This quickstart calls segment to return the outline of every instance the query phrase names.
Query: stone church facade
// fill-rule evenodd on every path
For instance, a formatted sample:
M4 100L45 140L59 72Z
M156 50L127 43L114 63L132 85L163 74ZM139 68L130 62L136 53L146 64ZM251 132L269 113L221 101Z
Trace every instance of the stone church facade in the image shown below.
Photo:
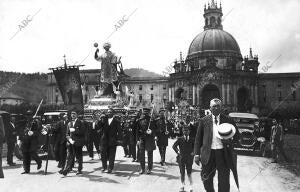
M136 105L140 107L145 106L149 106L151 102L156 102L156 108L165 107L167 102L173 102L175 105L184 100L191 105L201 109L205 109L209 108L209 102L213 97L221 98L223 102L224 108L230 111L251 112L266 116L277 114L283 116L287 114L293 114L293 116L300 116L300 73L258 73L259 62L258 56L253 54L251 47L248 55L243 57L238 44L234 37L229 33L223 29L222 20L223 13L221 4L219 5L212 0L209 4L204 6L204 30L195 37L190 44L187 56L184 60L181 55L179 60L174 62L174 72L167 78L136 78L128 77L124 83L123 90L126 86L134 91ZM100 70L81 70L81 81L86 83L83 92L85 102L96 94L94 90L99 84L99 74ZM61 103L62 101L54 79L52 74L49 74L49 83L48 100L51 103Z

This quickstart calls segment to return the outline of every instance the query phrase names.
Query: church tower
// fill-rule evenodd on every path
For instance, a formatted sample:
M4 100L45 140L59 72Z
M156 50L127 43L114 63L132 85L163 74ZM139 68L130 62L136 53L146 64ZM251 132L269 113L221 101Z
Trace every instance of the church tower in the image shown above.
M208 3L206 7L206 3L204 6L204 15L205 23L204 30L211 29L223 29L222 22L222 15L223 17L221 2L219 6L217 4L214 0L211 0L211 3Z

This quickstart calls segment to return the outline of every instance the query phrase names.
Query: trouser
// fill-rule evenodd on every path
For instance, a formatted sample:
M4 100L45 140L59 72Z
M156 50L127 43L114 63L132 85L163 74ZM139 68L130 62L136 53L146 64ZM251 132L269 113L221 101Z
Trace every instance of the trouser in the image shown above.
M71 171L74 165L75 158L75 156L78 162L78 171L80 172L82 170L83 166L83 162L82 149L84 147L80 146L70 145L67 148L67 158L66 165L64 170L68 171L67 172Z
M15 143L13 142L8 142L7 145L7 164L12 164L13 162L13 154L15 146Z
M218 173L218 192L229 192L230 190L230 170L225 161L224 149L219 149L215 150L211 150L210 158L207 164L206 165L202 164L201 178L204 185L205 190L208 192L214 192L213 179L217 169Z
M59 166L64 167L65 165L67 155L67 151L66 140L65 142L57 144L56 147L56 152L57 150L56 154L58 157L57 159L59 163L58 164Z
M124 143L123 146L124 154L125 156L132 155L130 153L129 144L128 143Z
M283 148L283 144L284 146L283 142L279 142L277 143L273 143L272 146L272 157L274 160L278 160L279 158L279 154L281 154L285 160L285 161L289 161L289 158L287 157Z
M37 152L34 151L34 152L23 151L22 154L23 152L23 167L25 172L30 172L30 169L31 159L35 160L38 165L42 163L42 161L38 155Z
M157 148L159 148L160 158L161 156L161 162L164 163L165 163L166 148L166 147L167 146L162 146Z
M93 133L90 137L90 139L87 145L87 149L88 151L89 157L93 158L94 156L94 150L93 152L94 145L98 154L100 154L101 153L100 148L100 140L98 136L98 134L97 136L95 132L94 135Z
M135 161L137 157L136 150L136 144L134 143L135 144L130 144L129 147L129 153Z
M101 153L102 161L102 165L103 169L107 169L107 161L109 161L109 169L113 171L115 158L117 146L111 146L105 147L107 146L103 147L102 154Z
M3 144L0 140L0 178L4 178L4 175L2 165L2 156Z
M181 160L178 165L179 165L180 172L181 178L181 182L184 183L185 181L185 169L187 173L189 175L191 175L192 171L192 166L193 160L188 161L186 160Z
M145 170L145 149L144 147L140 147L140 165L142 170ZM147 151L148 161L148 170L152 170L153 166L153 150L149 150Z
M137 149L137 154L136 152L137 156L137 161L140 161L141 157L140 158L141 154L140 156L141 152L140 151L140 146L138 145L136 145Z

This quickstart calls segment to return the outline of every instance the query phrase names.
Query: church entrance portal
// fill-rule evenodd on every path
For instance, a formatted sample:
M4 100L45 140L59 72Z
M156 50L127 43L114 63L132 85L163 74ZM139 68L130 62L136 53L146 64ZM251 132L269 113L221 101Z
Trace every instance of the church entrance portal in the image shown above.
M220 98L220 94L219 90L217 86L212 84L209 84L205 86L202 91L202 108L207 109L211 108L210 107L210 100L214 98Z

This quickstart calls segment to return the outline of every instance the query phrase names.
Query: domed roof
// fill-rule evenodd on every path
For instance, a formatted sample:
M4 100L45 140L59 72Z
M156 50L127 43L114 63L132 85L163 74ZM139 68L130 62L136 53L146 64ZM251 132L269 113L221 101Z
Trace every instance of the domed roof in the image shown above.
M199 54L208 52L210 53L215 52L230 53L238 57L242 57L241 55L239 46L237 42L231 34L221 29L209 29L202 32L195 37L191 43L189 48L188 55L189 56L196 54L198 55Z

